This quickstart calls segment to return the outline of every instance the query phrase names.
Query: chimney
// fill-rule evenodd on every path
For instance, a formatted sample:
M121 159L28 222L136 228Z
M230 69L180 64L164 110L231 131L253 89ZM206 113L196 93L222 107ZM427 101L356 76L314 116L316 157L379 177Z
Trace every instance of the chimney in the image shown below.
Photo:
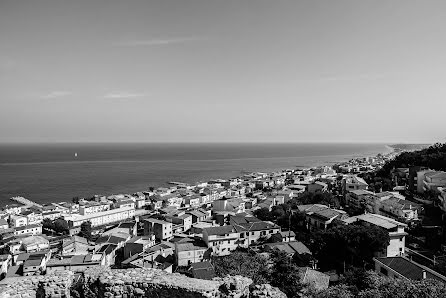
M426 270L423 270L422 273L422 279L426 279Z

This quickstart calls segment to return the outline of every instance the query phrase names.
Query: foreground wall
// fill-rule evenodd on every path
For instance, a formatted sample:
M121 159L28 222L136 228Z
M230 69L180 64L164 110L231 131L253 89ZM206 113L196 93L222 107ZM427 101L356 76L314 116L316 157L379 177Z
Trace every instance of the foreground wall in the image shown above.
M194 279L180 274L172 274L156 269L111 269L107 267L88 268L84 273L83 278L79 279L70 271L55 271L51 275L26 277L4 280L0 286L0 298L52 297L56 298L69 297L113 297L120 298L141 297L174 298L199 298L203 297L214 298L232 297L237 298L266 298L271 297L286 298L285 294L268 285L260 285L252 286L252 280L241 276L228 276L224 278L209 280Z

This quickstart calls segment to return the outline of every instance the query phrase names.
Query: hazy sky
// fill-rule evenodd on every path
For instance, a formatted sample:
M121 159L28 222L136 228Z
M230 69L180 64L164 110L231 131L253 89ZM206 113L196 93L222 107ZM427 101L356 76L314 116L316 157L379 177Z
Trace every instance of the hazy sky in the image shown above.
M238 0L82 1L0 0L0 142L39 141L217 141L427 142L446 141L446 1L358 1Z

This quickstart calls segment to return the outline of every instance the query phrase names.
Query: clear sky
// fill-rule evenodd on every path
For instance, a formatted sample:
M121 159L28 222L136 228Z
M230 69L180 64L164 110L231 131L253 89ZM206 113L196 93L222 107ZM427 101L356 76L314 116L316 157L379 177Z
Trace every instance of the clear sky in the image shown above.
M400 1L234 0L84 1L0 0L0 142L57 141L180 141L341 142L433 142L446 141L446 1Z

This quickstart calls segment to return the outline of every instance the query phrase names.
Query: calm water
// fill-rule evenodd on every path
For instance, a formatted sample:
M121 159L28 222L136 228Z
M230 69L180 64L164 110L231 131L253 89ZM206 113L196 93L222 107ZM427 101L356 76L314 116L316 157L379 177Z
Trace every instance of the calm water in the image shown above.
M94 194L103 194L130 193L148 189L149 186L163 186L169 181L177 181L193 183L214 178L228 178L238 176L247 171L273 171L288 168L307 167L332 163L356 157L373 155L391 151L383 144L312 144L303 144L48 144L0 145L0 206L8 203L10 197L20 195L39 203L66 201L75 196L90 196Z

